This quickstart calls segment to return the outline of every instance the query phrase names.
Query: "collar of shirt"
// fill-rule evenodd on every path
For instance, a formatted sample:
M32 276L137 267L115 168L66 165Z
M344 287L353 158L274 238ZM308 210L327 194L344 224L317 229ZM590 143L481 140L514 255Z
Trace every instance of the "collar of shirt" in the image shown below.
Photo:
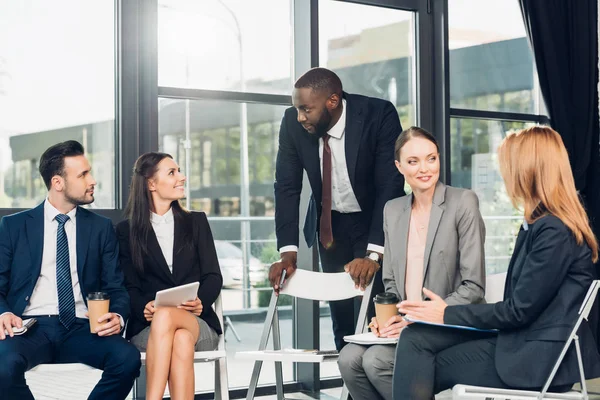
M50 222L54 221L57 215L62 213L58 210L49 202L48 197L44 203L44 214L46 222ZM73 222L75 222L77 207L74 207L73 209L66 214L70 218L69 220Z
M151 212L151 223L156 224L169 224L173 222L174 220L172 209L170 208L165 214L161 216L153 212Z
M330 136L335 138L337 139L341 139L345 131L346 119L346 100L342 98L342 113L339 119L335 125L327 132Z

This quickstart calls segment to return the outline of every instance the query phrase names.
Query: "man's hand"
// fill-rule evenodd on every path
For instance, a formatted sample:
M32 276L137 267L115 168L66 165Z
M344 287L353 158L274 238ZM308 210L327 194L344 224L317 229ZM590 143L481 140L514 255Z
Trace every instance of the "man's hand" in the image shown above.
M203 306L201 300L197 297L195 300L183 303L179 306L177 308L189 311L193 314L197 316L200 316L202 312L203 308Z
M432 301L402 301L397 305L399 312L417 320L434 323L444 324L444 312L447 305L441 297L429 290L423 287L423 293Z
M364 290L372 280L375 274L380 267L380 265L375 261L368 258L357 258L345 265L344 270L349 273L355 283L355 287Z
M144 316L147 321L150 322L152 321L154 312L156 311L156 308L154 306L154 302L153 300L149 302L148 302L145 307L144 310Z
M379 336L386 338L398 338L401 332L404 327L410 324L410 323L406 321L399 315L395 315L390 318L383 327L379 328Z
M98 318L98 323L102 324L96 328L96 333L100 336L108 336L120 333L121 329L120 320L119 315L115 313L108 313ZM101 323L105 322L104 324Z
M297 268L297 252L290 251L282 253L280 260L272 264L269 271L269 280L277 296L281 290L280 283L282 272L285 268L286 272L286 279L292 276Z
M22 319L9 312L10 313L6 313L0 317L0 340L4 340L6 338L5 329L8 333L8 336L13 337L14 333L12 329L14 327L18 328L22 328Z

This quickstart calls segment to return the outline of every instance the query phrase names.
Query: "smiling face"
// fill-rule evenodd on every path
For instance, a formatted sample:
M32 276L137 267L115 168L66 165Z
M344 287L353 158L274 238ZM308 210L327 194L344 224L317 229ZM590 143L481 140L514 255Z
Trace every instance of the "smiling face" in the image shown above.
M334 119L333 110L337 109L340 102L340 97L336 94L329 94L324 91L316 91L311 88L295 88L292 95L294 108L295 107L298 113L297 120L309 134L315 134L321 137L332 127L332 120Z
M400 161L395 161L396 166L414 192L423 192L434 189L439 179L440 164L438 151L435 144L429 140L422 137L413 137L404 144L400 151Z
M152 194L154 203L167 201L169 202L182 199L185 195L185 185L186 177L181 173L178 164L172 159L167 157L160 161L156 172L152 178L148 180L148 188Z

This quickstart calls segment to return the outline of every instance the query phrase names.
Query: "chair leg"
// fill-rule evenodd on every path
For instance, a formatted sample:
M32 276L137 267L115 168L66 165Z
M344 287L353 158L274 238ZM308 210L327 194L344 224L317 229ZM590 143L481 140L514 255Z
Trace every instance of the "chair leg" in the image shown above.
M269 336L273 322L278 299L278 295L277 297L274 293L271 298L260 342L259 343L259 351L265 350L266 348ZM246 400L253 400L254 398L262 366L262 361L258 360L259 361L255 361L250 383L248 390Z
M349 392L346 385L344 384L342 388L342 392L340 396L340 400L348 400L349 396Z
M140 376L134 381L133 392L133 400L142 400L146 399L146 382L147 378L146 373L146 369L145 365L142 365L140 371Z
M225 319L225 325L229 327L234 335L238 342L241 342L241 339L234 326L232 321L229 316L226 316Z
M228 377L227 367L227 363L226 358L221 358L215 361L215 400L229 400Z
M284 400L283 378L282 369L282 362L275 362L276 388L277 396L277 400ZM275 310L273 321L273 344L274 350L281 350L280 329L278 316L278 312L279 311Z

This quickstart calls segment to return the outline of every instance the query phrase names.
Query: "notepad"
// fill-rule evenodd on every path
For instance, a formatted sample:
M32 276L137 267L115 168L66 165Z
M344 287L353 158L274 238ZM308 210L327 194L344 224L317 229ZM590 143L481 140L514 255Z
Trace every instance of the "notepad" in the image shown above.
M26 319L22 321L22 327L20 328L14 327L12 328L14 335L21 335L27 332L27 330L37 322L35 318L29 318L31 319ZM5 329L4 331L5 335L8 335L8 331Z
M344 340L349 343L353 343L361 345L366 345L389 344L395 344L398 342L398 338L391 338L379 337L375 336L375 334L371 332L361 334L349 335L343 337Z
M444 324L435 323L418 320L407 316L403 316L404 320L414 323L427 325L436 326L447 328L458 329L473 331L486 332L492 333L496 333L499 331L496 329L483 329L467 326L458 325Z

